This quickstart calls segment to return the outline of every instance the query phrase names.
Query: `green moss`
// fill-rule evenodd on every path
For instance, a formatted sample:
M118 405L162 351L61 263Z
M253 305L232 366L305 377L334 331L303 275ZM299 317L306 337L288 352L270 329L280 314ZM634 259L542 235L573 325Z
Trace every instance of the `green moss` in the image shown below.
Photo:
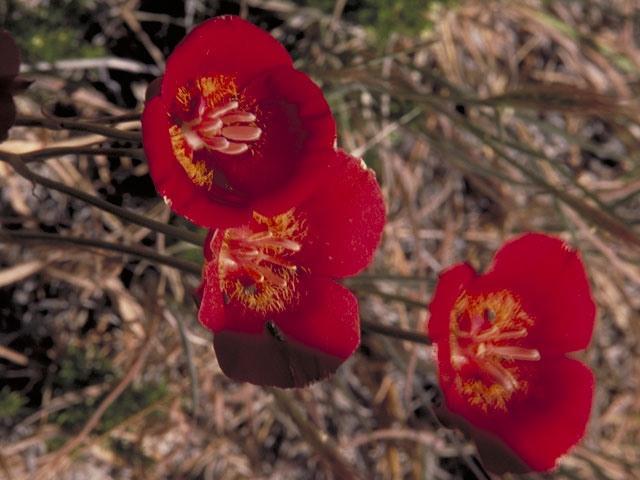
M147 456L136 444L120 439L114 439L110 442L111 450L115 453L123 460L123 463L130 467L145 470L153 465L154 461L151 457Z
M91 348L83 349L72 346L59 356L58 361L59 367L54 379L53 385L56 390L62 390L63 392L74 391L78 389L89 385L112 380L116 373L109 359L105 357Z
M167 388L164 382L158 383L145 383L135 386L128 387L104 413L94 432L100 434L107 432L129 418L167 395ZM98 398L87 398L81 403L52 415L52 422L58 424L64 429L72 433L79 431L92 415L104 397Z
M19 394L10 390L7 385L0 390L0 420L15 418L20 412L27 400L19 395Z
M5 19L0 22L0 26L10 31L19 45L24 62L30 63L38 61L46 61L50 62L67 58L85 58L105 55L105 50L102 46L92 45L83 39L86 26L86 20L91 13L86 0L63 0L56 2L46 2L33 6L27 6L21 2L9 2Z
M59 450L66 443L68 439L63 436L56 435L45 440L45 445L47 449L47 452L53 452Z
M384 44L393 32L411 36L418 35L423 31L432 27L432 23L428 18L428 12L434 8L454 6L455 0L348 0L342 15L346 20L371 28L374 32L379 44ZM327 14L331 14L335 5L335 0L300 0L298 3L321 10Z
M99 424L96 428L96 433L103 433L113 428L135 414L148 407L162 398L167 395L167 388L164 382L158 383L145 383L132 387L127 388L123 393L105 412Z

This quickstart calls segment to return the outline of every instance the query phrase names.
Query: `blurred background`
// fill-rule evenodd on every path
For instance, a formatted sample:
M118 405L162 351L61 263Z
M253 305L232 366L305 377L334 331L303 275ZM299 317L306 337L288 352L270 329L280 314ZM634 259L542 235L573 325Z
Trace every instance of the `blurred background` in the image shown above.
M23 76L36 81L15 103L21 116L139 119L147 84L162 73L167 56L191 28L209 17L232 12L270 31L290 52L296 64L322 87L337 120L340 146L375 169L387 202L388 222L374 264L363 274L344 283L357 293L363 320L421 332L427 320L427 308L439 272L456 261L467 261L481 271L504 240L524 231L542 231L563 237L582 252L599 309L591 347L577 356L591 366L598 382L591 421L584 441L563 460L557 473L526 476L533 479L640 479L640 109L640 2L633 0L514 1L336 0L153 1L149 0L0 0L0 27L12 32L23 54ZM200 249L138 226L58 192L31 183L0 162L0 478L123 479L332 479L356 471L365 479L484 479L473 448L460 433L440 428L431 412L441 400L429 346L363 331L361 347L332 378L308 388L276 395L267 389L228 380L217 366L209 332L199 325L191 293L200 276L120 251L58 242L52 236L77 237L147 247L160 254L200 264ZM0 149L16 153L91 145L119 149L120 154L35 155L28 166L38 173L146 216L198 233L199 229L172 214L156 193L137 141L111 141L92 134L17 125Z

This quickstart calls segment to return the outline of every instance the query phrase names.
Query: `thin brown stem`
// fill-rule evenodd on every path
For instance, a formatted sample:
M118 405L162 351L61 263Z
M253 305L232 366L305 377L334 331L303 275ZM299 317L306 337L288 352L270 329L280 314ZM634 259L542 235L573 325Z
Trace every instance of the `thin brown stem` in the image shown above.
M62 461L66 457L76 448L83 444L86 439L98 423L109 406L114 403L131 383L142 368L146 358L153 344L152 339L153 341L159 322L160 315L155 315L144 343L139 350L129 369L126 374L111 391L98 407L79 433L71 440L66 443L53 457L51 461L41 467L35 474L35 479L48 478L51 473L57 471L57 467Z
M198 234L163 223L148 218L112 204L104 200L58 182L42 176L32 171L24 162L20 155L11 154L7 152L0 152L0 160L4 160L12 166L17 173L33 183L62 192L68 195L86 202L94 206L131 222L153 230L198 246L202 246L204 237Z
M142 258L187 272L199 275L202 267L194 263L173 257L160 254L150 248L132 245L127 245L103 241L95 239L76 237L63 236L40 232L16 231L2 230L0 233L0 242L11 241L19 242L28 241L38 241L50 243L65 243L113 251Z
M99 134L108 137L138 143L142 142L142 134L139 132L129 131L84 121L73 120L57 117L44 117L18 116L14 123L15 125L26 126L33 126L56 130L65 129Z
M73 154L76 155L100 155L137 158L144 161L145 158L143 149L139 148L120 148L92 147L88 146L86 147L62 147L46 148L26 153L21 154L25 163L45 158L52 158L60 156Z
M426 345L430 345L431 341L425 333L403 329L386 325L379 324L368 320L361 319L360 323L362 328L366 331L383 335L392 338Z
M351 279L343 279L342 282L345 286L355 292L374 295L389 301L397 301L403 303L408 306L422 308L428 308L429 304L425 302L406 297L402 295L384 292L370 285L355 284L349 281Z

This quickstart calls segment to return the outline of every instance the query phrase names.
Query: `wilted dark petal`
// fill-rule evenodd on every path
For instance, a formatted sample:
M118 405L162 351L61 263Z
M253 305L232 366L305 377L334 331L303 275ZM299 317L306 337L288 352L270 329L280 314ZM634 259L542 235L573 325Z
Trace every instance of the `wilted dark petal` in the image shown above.
M222 331L214 335L214 347L219 364L222 370L228 377L238 381L243 381L259 385L277 386L281 388L302 387L332 375L344 361L344 359L312 349L292 339L282 339L273 331L260 334L249 334L230 331Z
M161 94L162 77L153 80L148 86L145 92L145 102L149 102L153 98Z
M23 93L35 80L23 79L25 78L15 77L9 89L11 94L15 95Z
M16 111L14 102L12 96L8 93L0 92L0 141L6 140L8 136L8 131L14 123L16 116Z
M20 53L17 44L9 32L0 28L0 78L5 77L5 78L14 77L19 74L20 64Z

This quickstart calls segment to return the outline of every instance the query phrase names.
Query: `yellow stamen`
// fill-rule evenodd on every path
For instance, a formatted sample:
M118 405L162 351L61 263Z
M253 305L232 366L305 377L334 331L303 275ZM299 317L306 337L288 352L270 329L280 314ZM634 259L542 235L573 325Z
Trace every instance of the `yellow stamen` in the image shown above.
M533 320L522 308L519 300L508 289L483 295L470 295L465 292L457 299L450 317L450 332L451 364L456 372L455 385L468 401L485 411L489 409L506 409L507 402L515 393L527 391L528 381L523 376L523 362L532 362L540 360L540 354L538 350L522 345L528 335L528 330L533 324Z

